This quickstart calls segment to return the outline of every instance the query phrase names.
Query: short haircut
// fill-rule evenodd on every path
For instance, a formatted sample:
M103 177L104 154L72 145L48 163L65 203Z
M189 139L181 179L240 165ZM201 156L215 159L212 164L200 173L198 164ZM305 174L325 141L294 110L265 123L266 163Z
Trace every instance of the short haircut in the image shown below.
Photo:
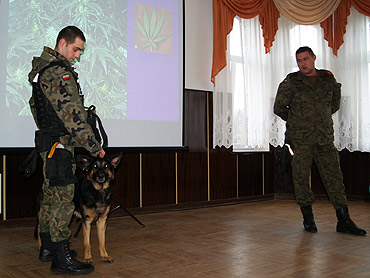
M59 32L56 42L56 47L61 39L65 39L68 45L69 44L74 43L77 37L79 37L82 41L86 42L85 36L84 35L82 31L78 28L74 26L68 26L64 28Z
M296 56L301 53L306 52L306 51L309 52L310 55L313 56L315 55L311 48L307 46L305 46L298 48L298 50L296 52Z

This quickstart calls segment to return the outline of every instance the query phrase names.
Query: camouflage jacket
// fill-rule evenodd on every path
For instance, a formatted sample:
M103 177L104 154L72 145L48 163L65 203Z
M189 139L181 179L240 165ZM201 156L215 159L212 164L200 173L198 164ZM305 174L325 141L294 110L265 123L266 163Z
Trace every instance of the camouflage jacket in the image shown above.
M318 74L318 80L316 86L312 85L306 76L300 72L290 73L279 86L274 105L274 113L286 121L286 126L285 139L293 143L306 144L318 143L323 144L332 143L334 140L334 135L332 115L340 108L341 88L341 84L337 83L332 73L326 70L316 70Z
M69 61L55 51L45 46L40 57L34 57L32 64L32 71L28 74L29 82L33 82L38 73L52 62L61 62L66 66L64 67L57 65L49 67L40 78L40 85L43 92L52 105L58 117L63 123L69 134L59 138L61 143L85 148L92 156L97 156L101 150L101 146L97 141L91 128L87 123L87 114L85 110L79 94L78 85L71 74L73 73L77 78L77 74ZM30 107L36 123L38 126L33 96L29 101Z

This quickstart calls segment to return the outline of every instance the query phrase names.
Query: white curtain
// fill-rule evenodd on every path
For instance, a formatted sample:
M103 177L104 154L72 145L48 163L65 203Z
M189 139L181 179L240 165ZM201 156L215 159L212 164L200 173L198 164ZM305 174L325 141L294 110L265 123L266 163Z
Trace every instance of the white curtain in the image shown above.
M327 42L323 38L323 31L319 24L315 25L299 25L283 16L279 17L279 27L274 44L269 54L265 54L262 33L258 17L249 20L236 18L233 29L228 38L228 65L216 76L213 99L214 138L213 145L218 146L233 147L234 151L269 150L269 143L275 147L284 143L285 122L273 114L273 104L278 86L288 73L298 70L295 59L295 51L301 46L307 45L312 48L316 55L316 69L324 68L333 72L338 82L342 84L342 97L340 110L333 115L335 134L335 145L340 150L346 148L351 151L370 151L370 92L369 88L370 50L369 18L360 14L352 6L351 14L348 18L347 31L344 37L344 43L339 50L338 56L332 55L332 49L327 46Z

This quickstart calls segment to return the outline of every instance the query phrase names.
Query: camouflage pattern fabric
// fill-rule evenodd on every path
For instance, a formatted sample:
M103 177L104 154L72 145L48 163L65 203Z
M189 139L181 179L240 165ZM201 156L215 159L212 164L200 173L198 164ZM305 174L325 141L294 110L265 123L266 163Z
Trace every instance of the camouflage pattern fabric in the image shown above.
M318 142L321 144L326 144L334 141L334 135L332 115L340 108L341 84L337 82L330 72L322 70L317 70L318 74L318 83L317 88L311 83L306 76L300 72L290 73L279 86L274 105L274 113L286 121L286 128L285 139L292 142L303 143L309 144Z
M343 179L339 161L339 155L334 145L333 144L321 145L317 143L312 145L299 145L295 147L291 164L293 176L293 181L295 192L296 201L298 205L303 206L313 205L315 199L314 194L309 186L309 178L312 162L314 161L320 174L324 186L333 205L336 209L344 207L347 207L347 201L345 193L345 188L343 184Z
M72 74L77 75L70 62L57 52L45 46L40 57L35 57L32 62L32 70L29 74L29 81L33 82L38 73L52 62L62 62L66 67L57 65L48 68L40 78L40 85L43 92L52 105L57 114L58 118L61 119L69 135L60 137L60 143L74 155L74 146L84 147L91 155L97 157L101 150L101 147L97 141L91 128L87 123L87 114L80 99L78 86L75 79ZM70 184L63 186L51 186L47 178L45 169L47 152L40 153L44 163L44 182L42 187L43 193L43 197L39 214L39 221L40 231L45 233L49 232L53 242L61 241L69 238L71 231L68 227L74 210L73 198L74 194L74 184ZM38 126L34 102L35 100L31 97L30 102L31 110L37 125ZM73 165L73 174L75 169L75 165Z
M316 84L310 82L309 78L300 72L296 72L289 74L279 86L274 105L274 113L286 121L286 125L285 140L291 142L294 148L294 155L291 163L293 180L296 198L297 203L301 206L311 205L314 201L314 195L309 186L309 178L312 162L315 162L330 199L335 208L346 207L347 202L344 190L343 179L339 161L339 156L334 144L334 135L332 115L340 108L341 88L341 84L337 83L332 73L327 70L316 70L318 75Z
M57 65L47 69L41 77L40 84L43 91L55 110L58 116L63 122L67 130L70 134L60 138L61 143L85 148L91 155L96 157L102 149L95 138L93 131L87 122L87 114L80 99L78 87L72 74L78 75L72 67L69 61L50 48L45 47L41 57L35 57L32 62L32 70L29 74L29 81L32 82L37 74L45 67L52 62L59 61L63 63L69 70ZM31 96L30 102L31 110L34 116L36 113L34 106L34 100ZM37 124L36 116L34 118Z
M73 184L69 184L65 186L50 186L49 180L46 177L45 168L47 156L47 152L42 152L40 154L44 162L43 170L44 180L42 187L43 197L40 207L39 216L39 227L41 233L49 233L51 237L52 242L57 242L70 238L71 232L69 226L74 210L74 205L73 201L75 185ZM70 146L66 146L66 149L70 151L73 155L74 149ZM75 163L73 166L73 174L75 171Z

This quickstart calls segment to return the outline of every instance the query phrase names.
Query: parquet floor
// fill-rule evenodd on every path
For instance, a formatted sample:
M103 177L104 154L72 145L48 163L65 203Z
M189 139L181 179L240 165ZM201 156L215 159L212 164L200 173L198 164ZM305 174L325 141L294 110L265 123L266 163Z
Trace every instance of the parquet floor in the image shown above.
M107 233L107 251L116 260L109 264L101 262L98 252L95 224L92 236L92 247L95 271L86 277L158 278L204 278L287 277L318 277L322 278L331 277L370 277L370 235L363 237L337 233L335 212L330 203L326 201L317 201L313 207L319 232L315 234L308 233L303 230L301 213L294 201L276 200L259 202L143 215L137 216L147 227L141 228L131 217L109 218ZM63 277L52 275L49 269L51 263L42 263L38 261L37 242L32 238L33 228L0 229L0 278L15 277L29 278L38 277ZM361 227L370 232L370 203L349 202L351 218ZM82 232L79 237L71 239L72 247L82 254ZM74 233L78 224L73 223L71 228Z

